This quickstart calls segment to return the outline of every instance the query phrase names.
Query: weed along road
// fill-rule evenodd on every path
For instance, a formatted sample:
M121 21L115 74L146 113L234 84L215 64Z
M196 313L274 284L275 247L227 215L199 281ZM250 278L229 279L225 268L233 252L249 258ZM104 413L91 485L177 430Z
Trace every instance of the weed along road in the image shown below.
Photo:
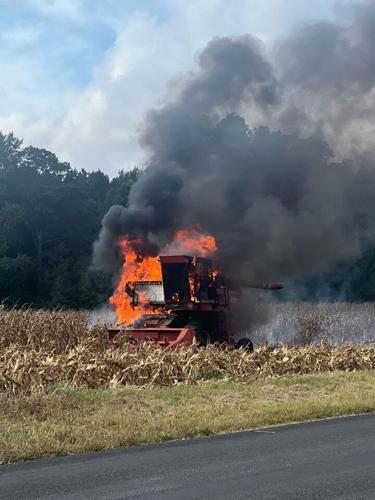
M41 498L49 499L66 498L121 498L186 499L195 498L229 499L252 498L299 499L303 498L316 499L340 498L345 499L375 499L375 414L334 419L324 421L278 427L200 439L173 442L157 445L116 450L91 454L57 458L0 466L0 499Z

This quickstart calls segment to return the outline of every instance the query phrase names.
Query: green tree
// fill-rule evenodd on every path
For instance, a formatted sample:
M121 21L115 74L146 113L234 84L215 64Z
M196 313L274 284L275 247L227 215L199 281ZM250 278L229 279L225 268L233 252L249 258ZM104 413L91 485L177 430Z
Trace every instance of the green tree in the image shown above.
M94 241L98 234L101 220L109 205L115 203L126 204L129 191L139 175L139 169L128 172L120 172L118 176L111 180L101 171L91 172L74 170L68 163L59 161L56 155L49 151L33 147L23 147L22 142L12 134L5 135L0 133L0 242L0 301L5 299L14 303L31 302L37 306L50 307L62 306L69 307L91 307L105 299L111 291L110 277L88 271Z
M113 205L119 205L126 206L127 204L129 194L132 186L138 179L142 172L137 167L129 171L125 172L122 169L117 176L111 180L107 193L106 198L106 209Z

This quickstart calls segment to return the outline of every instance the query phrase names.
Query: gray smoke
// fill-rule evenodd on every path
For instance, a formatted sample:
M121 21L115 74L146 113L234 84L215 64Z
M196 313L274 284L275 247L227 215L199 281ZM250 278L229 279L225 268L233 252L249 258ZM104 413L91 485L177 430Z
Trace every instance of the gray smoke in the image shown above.
M295 29L290 36L276 43L272 57L276 73L283 86L283 102L273 117L272 126L279 128L288 133L306 136L312 135L325 139L333 149L337 157L341 159L349 157L358 161L373 165L374 139L375 130L373 116L375 105L375 53L373 49L375 41L375 3L371 0L347 8L337 23L319 22L306 24Z
M374 151L372 116L375 108L375 53L372 48L375 37L375 9L369 1L352 10L351 17L339 23L316 23L300 27L287 38L277 43L268 61L261 43L250 36L216 39L210 42L200 55L198 71L187 76L179 96L164 107L150 111L140 141L148 155L148 167L130 192L128 207L113 206L103 219L101 232L94 248L93 266L100 270L113 271L119 267L117 241L124 236L141 242L138 250L145 255L154 255L170 241L177 229L198 225L217 238L220 264L229 276L260 280L298 278L310 273L326 271L339 262L360 255L364 247L375 239L375 171L370 168ZM354 163L344 160L348 155L354 159Z

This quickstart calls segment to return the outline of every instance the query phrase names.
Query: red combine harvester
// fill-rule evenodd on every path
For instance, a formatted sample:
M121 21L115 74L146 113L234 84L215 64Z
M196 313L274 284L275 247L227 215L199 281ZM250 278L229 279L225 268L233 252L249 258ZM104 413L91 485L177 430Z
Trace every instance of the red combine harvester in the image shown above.
M243 338L235 342L230 320L230 297L228 288L224 278L221 274L214 272L212 261L206 258L186 256L159 256L162 274L162 281L143 281L127 282L125 290L130 298L133 308L142 307L142 304L147 303L147 311L152 311L143 315L131 325L119 325L108 328L110 339L114 339L119 332L125 332L129 338L136 345L138 341L143 340L152 341L164 347L173 348L183 344L191 344L195 342L203 346L216 342L230 344L250 350L254 348L249 338ZM272 290L284 288L281 284L257 284L245 282L238 282L236 288L246 287Z

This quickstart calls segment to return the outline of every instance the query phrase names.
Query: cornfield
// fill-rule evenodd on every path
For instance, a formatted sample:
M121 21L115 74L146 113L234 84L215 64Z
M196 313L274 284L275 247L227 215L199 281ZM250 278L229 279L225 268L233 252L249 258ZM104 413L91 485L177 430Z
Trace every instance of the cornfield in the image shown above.
M275 343L282 342L292 345L310 344L318 342L323 338L335 345L351 344L375 344L375 303L347 303L343 302L331 303L324 302L320 303L296 302L294 303L283 303L259 304L259 307L263 307L269 319L250 331L251 337L259 343Z
M354 370L375 368L375 346L360 344L349 344L335 345L322 337L329 335L320 309L311 305L297 306L284 305L284 317L291 321L293 309L298 311L299 345L278 344L272 348L264 344L250 354L240 350L215 346L200 349L196 345L181 348L175 351L161 349L145 342L137 351L129 349L125 337L120 336L117 347L109 346L105 327L100 325L88 326L88 317L86 313L63 311L36 311L29 309L7 309L0 305L0 391L9 393L46 391L51 388L62 385L93 388L121 385L128 385L141 387L166 386L180 383L191 384L217 377L223 377L245 382L261 377L316 373L338 370ZM339 316L337 306L333 306L333 317ZM329 306L324 311L329 317ZM364 304L365 311L371 306Z

